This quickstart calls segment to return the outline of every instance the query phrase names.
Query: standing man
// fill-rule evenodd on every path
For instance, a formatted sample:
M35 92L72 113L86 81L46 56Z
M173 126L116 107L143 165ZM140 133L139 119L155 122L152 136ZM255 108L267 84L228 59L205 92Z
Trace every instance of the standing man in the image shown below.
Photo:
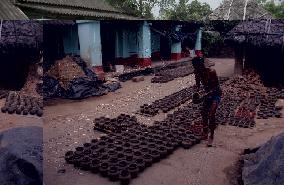
M216 71L213 69L205 67L204 60L204 58L199 54L196 55L198 56L194 58L192 62L193 64L196 82L196 89L199 90L201 84L202 84L205 91L205 94L203 103L201 111L203 126L203 133L205 138L208 139L208 147L212 147L212 145L214 137L214 133L216 126L215 117L216 111L220 102L222 94L222 93L217 75ZM210 134L208 138L208 136L210 130Z

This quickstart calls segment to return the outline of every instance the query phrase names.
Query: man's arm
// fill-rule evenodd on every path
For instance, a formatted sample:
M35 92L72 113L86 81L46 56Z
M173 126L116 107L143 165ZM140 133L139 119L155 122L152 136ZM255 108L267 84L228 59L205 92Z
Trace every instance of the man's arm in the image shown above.
M201 79L200 74L199 76L196 72L195 75L196 87L199 89L201 85Z
M210 78L211 78L210 80L212 84L211 85L210 93L217 92L218 90L220 94L221 93L222 96L222 92L220 87L219 80L217 75L216 70L212 69L210 71Z

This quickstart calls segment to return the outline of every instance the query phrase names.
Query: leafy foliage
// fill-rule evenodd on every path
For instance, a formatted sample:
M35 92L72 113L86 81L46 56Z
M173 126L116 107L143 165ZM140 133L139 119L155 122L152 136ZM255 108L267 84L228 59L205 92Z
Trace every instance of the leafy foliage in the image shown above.
M258 3L264 6L264 8L274 16L277 18L284 18L284 1L282 0L281 2L279 1L281 3L276 4L274 0L257 0Z
M212 11L208 3L201 3L197 0L193 0L190 4L189 1L190 0L179 0L178 4L174 1L171 6L168 6L168 9L165 10L165 13L162 18L166 19L175 20L199 20L203 19L206 15L209 15Z
M284 18L284 1L283 1L278 5L273 2L275 1L271 1L269 2L268 2L264 4L264 8L277 18Z
M124 10L124 11L134 15L142 18L151 19L154 17L152 11L153 7L158 4L159 4L160 1L158 0L106 0L108 3L116 8Z

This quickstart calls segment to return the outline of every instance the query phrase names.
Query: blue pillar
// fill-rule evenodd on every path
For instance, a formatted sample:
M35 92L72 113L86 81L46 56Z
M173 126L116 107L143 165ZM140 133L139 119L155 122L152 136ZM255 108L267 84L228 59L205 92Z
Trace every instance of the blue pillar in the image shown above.
M202 44L201 40L202 42L202 28L199 28L198 33L197 31L197 36L195 46L195 50L200 51L201 51L202 47L201 42Z
M128 50L130 55L136 55L138 51L137 44L137 32L132 30L130 30L128 34Z
M181 44L180 40L179 42L173 42L172 40L171 49L171 59L174 60L180 60L181 58ZM176 31L179 31L180 30L180 26L177 26L176 29Z
M127 58L130 57L129 52L128 39L129 41L128 36L128 31L125 29L123 29L122 32L122 42L123 58Z
M67 29L64 33L63 40L64 46L64 50L65 54L72 54L79 55L80 53L79 46L78 29L77 25L76 25Z
M155 52L160 51L160 35L154 32L151 32L151 43L152 53Z
M77 21L78 25L78 29L80 48L80 54L83 59L87 61L92 65L90 66L102 66L102 60L101 43L100 26L100 22L98 21Z
M140 26L138 34L138 50L139 64L142 68L143 67L151 65L151 34L149 24L146 22L148 21L144 21L142 25Z
M124 56L123 55L122 50L123 52L122 45L122 35L121 30L117 30L116 33L115 47L115 51L116 55L115 53L116 58L120 58Z

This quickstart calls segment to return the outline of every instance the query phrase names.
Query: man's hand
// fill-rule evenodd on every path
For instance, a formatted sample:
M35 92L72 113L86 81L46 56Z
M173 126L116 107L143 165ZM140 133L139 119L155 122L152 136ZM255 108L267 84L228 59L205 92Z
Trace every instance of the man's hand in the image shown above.
M193 87L194 91L198 92L200 89L200 87L199 86L195 84Z

